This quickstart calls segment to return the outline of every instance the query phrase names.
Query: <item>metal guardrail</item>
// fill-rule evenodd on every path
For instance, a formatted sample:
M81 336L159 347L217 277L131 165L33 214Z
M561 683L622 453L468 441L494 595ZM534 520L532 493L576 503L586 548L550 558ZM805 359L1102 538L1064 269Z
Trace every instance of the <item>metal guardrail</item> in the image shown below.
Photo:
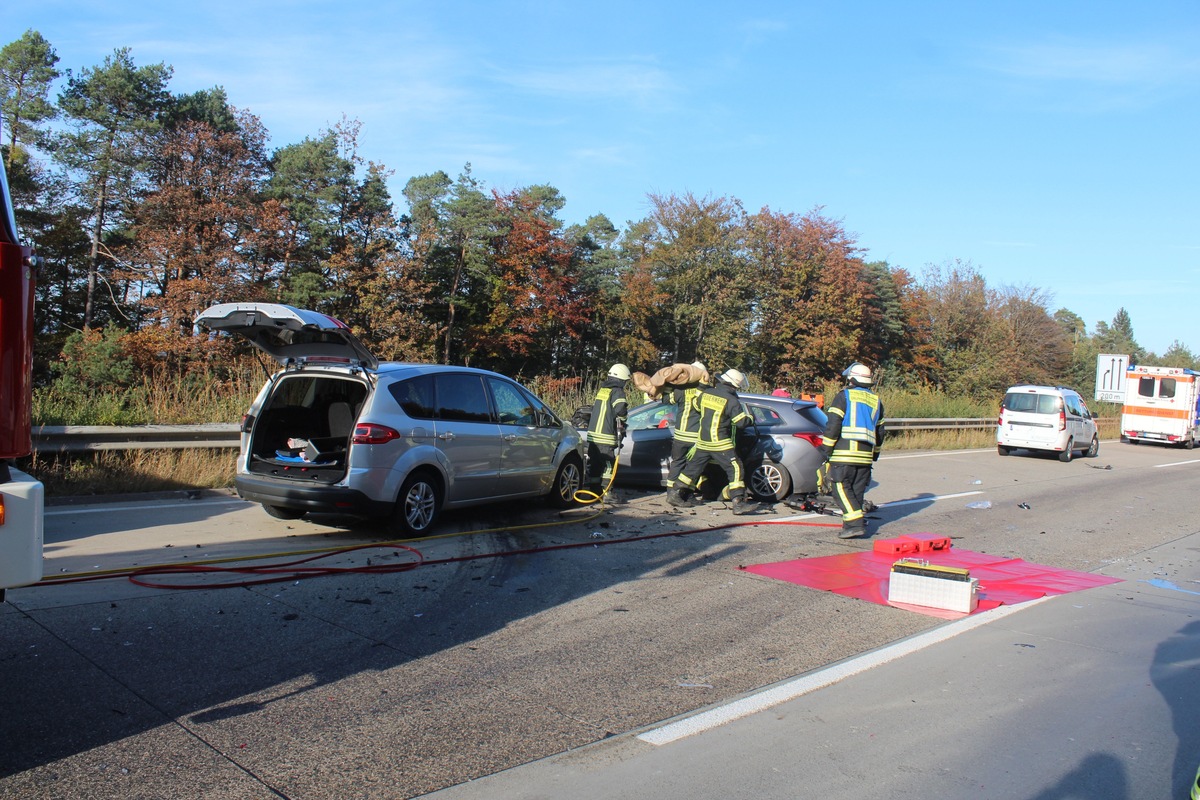
M219 448L237 449L240 439L239 425L218 423L194 425L100 426L35 426L32 431L34 449L39 453L76 453L115 450Z
M239 424L216 423L195 425L100 426L37 426L32 430L34 449L39 453L80 453L113 450L222 448L235 450L239 445ZM996 426L996 418L958 418L936 419L925 418L887 419L888 431L912 431L958 429L988 429Z

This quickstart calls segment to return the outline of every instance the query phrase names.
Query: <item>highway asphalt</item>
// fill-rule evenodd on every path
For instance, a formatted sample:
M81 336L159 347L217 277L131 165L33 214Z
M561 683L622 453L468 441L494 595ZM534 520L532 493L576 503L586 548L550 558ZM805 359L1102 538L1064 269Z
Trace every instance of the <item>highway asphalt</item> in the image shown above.
M998 458L994 451L886 455L877 468L875 538L923 531L948 532L958 547L1119 578L1121 582L947 621L748 574L738 566L871 549L872 539L840 541L828 527L794 527L783 507L749 521L718 504L685 513L666 508L659 493L622 489L622 503L558 527L511 529L554 522L555 515L535 503L448 516L444 536L412 544L428 564L409 571L414 554L399 548L336 554L331 565L388 569L225 589L210 584L263 578L243 573L204 577L204 589L164 589L113 579L13 590L0 609L0 799L249 798L731 798L1183 798L1200 756L1200 530L1194 509L1200 462L1182 451L1107 444L1098 459ZM212 562L381 543L379 530L326 520L284 522L220 493L54 507L47 516L46 565L49 578L133 565Z

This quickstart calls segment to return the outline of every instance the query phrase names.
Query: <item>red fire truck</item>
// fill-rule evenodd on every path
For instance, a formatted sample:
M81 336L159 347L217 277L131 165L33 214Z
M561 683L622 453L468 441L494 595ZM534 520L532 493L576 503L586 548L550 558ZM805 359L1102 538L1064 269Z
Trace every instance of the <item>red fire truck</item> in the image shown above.
M31 390L34 284L37 261L33 248L20 242L6 175L0 162L0 602L4 599L5 589L34 583L42 579L43 527L43 485L32 477L16 469L10 461L30 454L32 450L31 419Z

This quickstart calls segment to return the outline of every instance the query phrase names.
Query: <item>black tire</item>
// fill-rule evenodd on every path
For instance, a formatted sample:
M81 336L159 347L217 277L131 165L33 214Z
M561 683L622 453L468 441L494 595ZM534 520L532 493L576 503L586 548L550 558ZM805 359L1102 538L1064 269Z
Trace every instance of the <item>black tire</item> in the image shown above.
M997 452L999 456L1008 456L1012 450L1008 447L1003 445L997 444Z
M1094 435L1088 450L1087 449L1086 457L1090 458L1094 458L1098 456L1100 443L1099 442L1098 435Z
M566 457L557 471L551 491L546 496L547 503L554 508L568 508L575 504L575 493L583 486L583 469L581 460L575 455Z
M747 486L750 495L758 501L772 503L781 502L792 493L792 479L788 470L781 465L769 460L765 460L753 469L748 477Z
M408 477L401 488L392 517L393 526L399 533L409 536L420 536L432 529L440 514L442 502L443 489L435 474L427 471L417 471Z
M1070 438L1065 449L1059 453L1058 459L1064 463L1068 463L1074 458L1074 449L1075 445L1072 437Z
M296 520L304 517L307 512L304 510L266 504L262 504L263 510L270 516L277 519L286 520Z
M1184 443L1184 448L1188 450L1194 449L1195 445L1195 441L1190 434Z

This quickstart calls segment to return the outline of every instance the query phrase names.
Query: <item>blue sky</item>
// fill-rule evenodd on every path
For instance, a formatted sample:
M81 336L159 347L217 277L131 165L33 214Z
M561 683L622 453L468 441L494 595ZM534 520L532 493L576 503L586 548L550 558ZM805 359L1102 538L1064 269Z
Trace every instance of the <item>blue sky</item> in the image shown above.
M55 46L63 70L97 66L117 47L129 46L138 66L161 61L174 67L173 93L223 86L233 104L259 115L278 147L316 136L346 116L362 121L361 154L394 170L394 197L409 177L440 170L456 176L466 162L490 189L550 183L567 199L562 216L569 224L603 212L619 226L647 215L647 193L739 198L747 208L803 213L819 207L855 235L866 256L922 275L928 266L969 261L993 287L1035 287L1083 318L1090 331L1126 307L1140 345L1162 354L1175 339L1200 352L1200 153L1200 3L1184 2L825 2L454 2L206 2L182 4L111 0L41 0L5 10L3 44L35 28Z

